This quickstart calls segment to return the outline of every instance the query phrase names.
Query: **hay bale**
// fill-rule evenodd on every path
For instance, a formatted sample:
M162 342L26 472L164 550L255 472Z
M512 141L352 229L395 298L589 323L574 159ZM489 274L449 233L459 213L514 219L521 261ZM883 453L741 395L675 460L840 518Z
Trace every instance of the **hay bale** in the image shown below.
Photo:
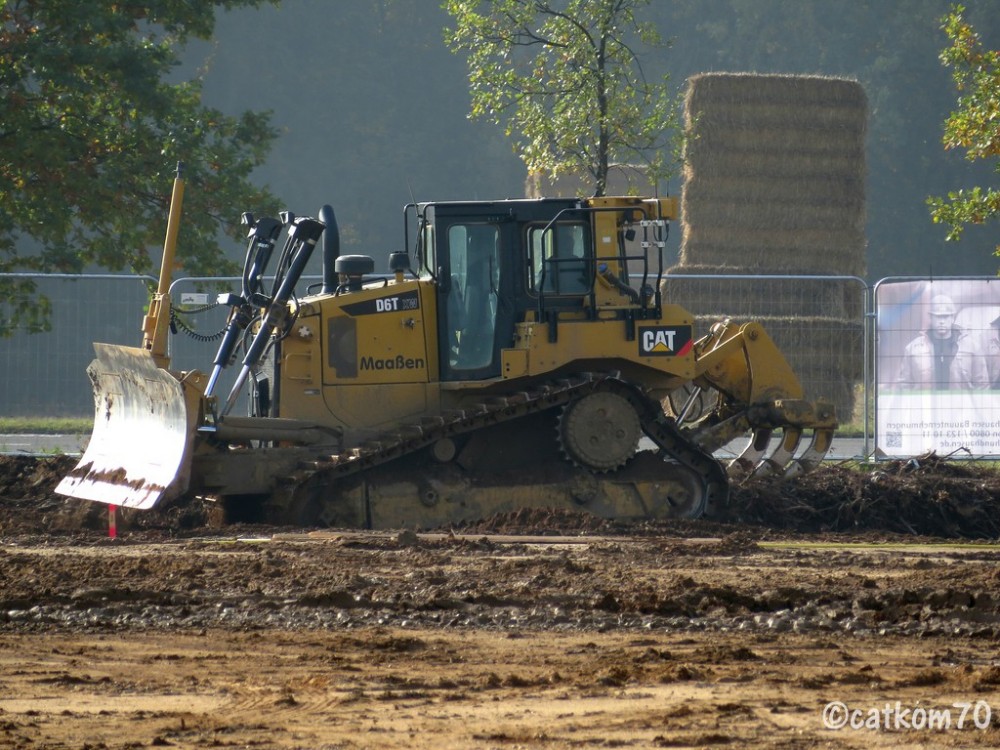
M864 208L863 178L855 174L835 175L824 173L813 177L804 184L796 173L787 178L760 175L750 176L738 174L733 176L719 175L712 180L692 180L686 185L683 198L695 209L701 201L758 202L770 202L782 204L808 201L812 203L828 204L857 210Z
M820 137L835 134L836 140L854 150L858 147L857 132L860 128L863 138L866 119L864 112L844 106L790 102L780 105L762 104L743 98L728 100L700 101L695 104L690 96L685 103L685 124L692 136L687 145L696 153L704 150L701 134L705 133L704 146L726 147L720 140L727 130L741 129L748 136L759 127L763 129L758 140L748 139L754 151L770 144L777 146L782 135L793 129ZM825 143L821 148L800 136L791 141L790 148L799 145L811 152L832 147L833 143ZM697 77L691 80L693 85L698 81ZM754 86L749 80L747 86Z
M825 371L829 376L838 374L851 381L861 377L863 369L863 323L857 320L829 317L763 316L716 315L695 315L695 325L698 330L707 331L711 325L726 317L736 324L755 321L761 324L794 370Z
M776 318L797 316L807 309L826 317L862 319L864 312L864 287L854 282L822 276L795 278L759 278L752 267L702 266L675 266L669 269L661 284L661 293L664 301L681 305L696 315L712 315L724 311L727 316L752 320L764 317ZM728 276L746 276L746 280L737 278L719 278Z
M842 422L852 419L855 407L855 386L863 374L864 330L864 286L848 280L835 282L820 276L865 276L865 136L868 107L863 89L856 81L812 76L762 76L750 74L708 74L691 78L684 107L689 132L681 207L683 234L678 265L670 269L662 285L664 299L691 309L700 330L725 317L736 323L754 320L762 324L802 383L807 397L831 399ZM809 278L763 279L761 275L808 276ZM717 279L721 275L746 275L747 279Z
M749 268L760 274L808 274L864 276L865 264L847 249L851 238L863 234L863 230L828 231L824 239L803 248L796 245L771 244L766 241L770 234L767 230L748 231L744 233L744 243L737 249L718 236L731 230L717 229L703 235L699 234L693 235L698 239L704 237L704 241L689 240L682 248L679 257L682 266L730 266L738 265ZM794 230L787 230L786 234L795 234ZM812 234L817 234L816 230L809 230Z
M837 231L842 229L855 230L863 229L864 221L857 211L851 211L849 206L792 201L776 202L763 196L756 200L749 196L740 201L708 199L686 202L685 220L693 224L711 226L715 231L731 229L734 251L744 244L738 237L742 231L761 230L768 233L778 227L786 232L811 231ZM845 248L845 254L853 254L853 248Z
M825 151L814 153L793 151L763 147L742 150L720 149L709 151L701 151L695 146L689 144L684 174L686 181L706 177L729 176L748 178L763 177L775 178L780 177L800 179L827 178L840 179L863 178L864 174L858 172L855 151L848 154Z
M734 102L741 101L760 105L777 104L808 106L812 105L825 108L841 106L853 110L867 106L863 89L852 80L821 76L797 75L764 75L747 72L732 73L709 73L693 76L690 80L691 86L687 94L686 111L700 111L699 103L708 102Z
M831 154L840 157L852 154L863 157L864 142L858 139L856 130L851 126L855 124L856 116L853 112L850 118L844 118L844 124L837 127L821 127L814 123L807 127L797 127L789 125L789 119L782 117L772 117L777 113L767 112L769 123L766 131L748 128L752 117L745 109L740 119L748 122L726 122L714 120L699 124L697 139L688 144L692 153L724 154L728 158L735 158L737 154L761 151L788 154ZM764 112L758 112L758 119L752 123L755 127L761 125L759 117Z
M849 419L855 408L855 386L863 377L863 324L858 320L814 319L808 320L772 318L761 321L798 377L808 398L813 399L822 398L832 401L841 420Z
M845 249L864 242L864 230L860 228L849 228L834 230L748 230L741 233L742 243L738 252L733 249L731 241L733 233L730 229L700 228L687 230L678 260L681 267L741 267L752 269L751 273L772 273L842 275L863 277L865 273L864 259Z
M864 330L862 320L829 317L763 316L757 319L765 328L797 373L823 371L827 377L854 381L862 377Z

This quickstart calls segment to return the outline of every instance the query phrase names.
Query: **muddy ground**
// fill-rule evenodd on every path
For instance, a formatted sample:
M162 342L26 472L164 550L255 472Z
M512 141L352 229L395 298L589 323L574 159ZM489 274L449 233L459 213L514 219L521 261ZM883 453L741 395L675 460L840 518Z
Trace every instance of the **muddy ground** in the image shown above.
M61 499L51 491L70 459L0 458L0 748L249 747L253 748L874 747L979 747L1000 745L1000 481L992 470L927 458L860 471L839 465L785 483L757 480L737 487L725 517L711 521L615 524L578 513L537 511L491 518L453 530L376 532L226 525L215 506L190 503L120 519L118 538L109 539L105 509Z

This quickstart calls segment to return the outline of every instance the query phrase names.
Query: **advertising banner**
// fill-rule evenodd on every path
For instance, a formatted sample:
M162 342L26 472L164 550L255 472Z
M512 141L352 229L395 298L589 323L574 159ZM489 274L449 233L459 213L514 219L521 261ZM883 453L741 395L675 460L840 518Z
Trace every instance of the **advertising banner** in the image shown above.
M934 450L938 455L967 454L975 457L1000 455L1000 279L964 279L884 281L877 284L875 296L876 330L876 448L888 457L911 457Z

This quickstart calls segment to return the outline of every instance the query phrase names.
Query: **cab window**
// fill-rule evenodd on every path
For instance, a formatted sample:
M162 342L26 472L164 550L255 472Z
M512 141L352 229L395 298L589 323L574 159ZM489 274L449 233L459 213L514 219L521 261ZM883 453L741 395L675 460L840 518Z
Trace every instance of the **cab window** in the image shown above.
M543 225L528 227L527 241L529 252L529 290L538 293L561 295L582 295L590 292L593 276L593 258L591 247L589 226L581 222L565 222L547 228Z

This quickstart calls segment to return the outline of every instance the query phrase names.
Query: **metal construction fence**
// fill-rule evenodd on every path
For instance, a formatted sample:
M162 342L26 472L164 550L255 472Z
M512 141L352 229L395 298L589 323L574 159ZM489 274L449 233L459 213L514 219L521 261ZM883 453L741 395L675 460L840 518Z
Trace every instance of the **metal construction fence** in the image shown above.
M833 400L842 423L868 434L871 390L871 289L858 277L782 276L670 275L664 285L664 303L678 303L693 314L696 335L704 334L715 321L728 318L735 322L760 321L800 377L807 397ZM0 341L4 375L0 388L0 416L40 416L85 417L93 414L93 398L85 369L93 357L92 341L138 346L141 342L141 318L148 305L152 278L124 275L39 275L30 277L52 304L51 331L44 333L18 333ZM212 338L225 324L229 308L212 305L218 292L239 289L239 278L178 278L171 286L172 303L182 312L169 343L173 368L210 370L218 343ZM223 379L217 391L222 394L229 384Z

